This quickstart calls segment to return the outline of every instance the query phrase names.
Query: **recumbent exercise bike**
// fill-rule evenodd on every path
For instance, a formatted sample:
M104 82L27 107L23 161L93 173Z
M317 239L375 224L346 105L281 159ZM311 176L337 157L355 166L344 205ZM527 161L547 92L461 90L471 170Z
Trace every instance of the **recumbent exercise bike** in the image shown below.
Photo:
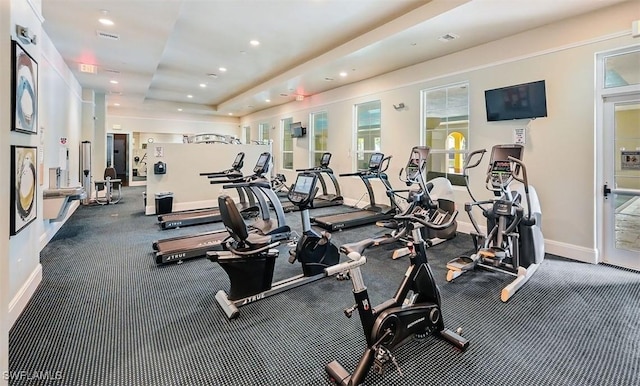
M291 202L300 207L303 227L303 233L295 248L289 252L289 262L294 263L296 259L301 263L303 273L272 284L275 262L280 253L276 248L280 241L272 242L271 237L249 232L234 202L229 196L223 195L218 198L222 220L232 239L225 243L226 251L211 251L206 254L209 260L218 263L228 274L230 282L230 290L228 294L221 289L215 296L218 303L229 319L237 318L240 307L279 293L326 277L325 268L338 264L339 254L337 247L331 243L329 233L325 232L319 233L311 228L309 217L309 205L317 191L316 184L318 178L316 173L299 173L295 183L289 190L288 197Z

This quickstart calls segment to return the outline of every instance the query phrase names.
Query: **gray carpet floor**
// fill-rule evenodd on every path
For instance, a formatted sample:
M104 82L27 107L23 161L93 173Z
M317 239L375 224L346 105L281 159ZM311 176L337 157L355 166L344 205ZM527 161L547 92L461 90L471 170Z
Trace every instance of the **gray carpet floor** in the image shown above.
M328 278L300 287L241 308L239 319L228 321L214 299L217 290L228 288L228 277L218 265L202 258L164 266L155 266L151 245L157 239L223 228L219 223L161 231L154 216L143 215L142 188L128 186L119 205L80 207L42 252L43 281L10 332L10 369L36 376L10 379L10 385L330 385L323 366L335 358L352 371L366 345L358 317L346 318L341 310L352 305L351 283ZM451 283L445 282L445 262L474 249L470 237L460 233L456 238L428 249L430 263L441 291L445 324L454 330L459 327L471 342L468 350L462 353L440 339L430 337L401 346L395 353L401 372L392 367L382 376L370 372L366 385L640 385L640 274L608 266L583 264L548 255L532 279L507 303L500 302L500 290L512 278L487 271L474 271ZM391 245L370 250L363 272L374 305L392 296L408 265L408 259L390 260ZM383 233L379 227L368 226L334 233L335 244L351 242ZM299 273L301 269L281 256L276 265L275 281ZM296 212L286 214L292 229L300 229L300 214ZM336 212L336 208L322 208L312 214Z

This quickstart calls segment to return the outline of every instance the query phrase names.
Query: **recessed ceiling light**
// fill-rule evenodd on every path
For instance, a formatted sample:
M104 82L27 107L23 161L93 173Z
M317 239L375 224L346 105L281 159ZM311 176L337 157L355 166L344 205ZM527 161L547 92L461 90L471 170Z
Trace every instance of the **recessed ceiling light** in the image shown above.
M189 94L188 96L187 94L187 98L193 98L193 95Z
M176 109L181 112L182 111L184 110L181 108Z
M257 40L251 40L250 43L252 46L259 46L260 44L261 43Z
M347 76L347 72L343 71L338 74L342 77L346 77Z
M202 84L198 85L202 88L206 88L208 86L204 83L200 83Z
M120 104L118 103L114 103L114 106L120 106Z
M272 101L269 99L265 99L265 103L266 102L268 103Z
M113 84L117 84L120 83L116 80L110 80L110 83Z
M224 72L225 72L228 70L224 67L219 67L219 71Z
M106 26L110 26L114 25L114 22L111 20L107 18L101 18L97 20L101 23L101 24Z
M230 116L234 114L230 112L227 114L230 115Z

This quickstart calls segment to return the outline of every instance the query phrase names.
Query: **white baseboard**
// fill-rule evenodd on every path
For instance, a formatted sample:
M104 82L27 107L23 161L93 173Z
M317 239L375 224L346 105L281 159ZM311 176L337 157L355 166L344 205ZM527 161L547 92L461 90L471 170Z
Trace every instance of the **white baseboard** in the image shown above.
M598 263L598 253L597 249L588 248L551 240L545 239L545 252L555 255L587 263L596 264Z
M29 277L9 304L8 310L9 316L9 328L11 328L20 315L35 292L42 279L42 265L39 263Z

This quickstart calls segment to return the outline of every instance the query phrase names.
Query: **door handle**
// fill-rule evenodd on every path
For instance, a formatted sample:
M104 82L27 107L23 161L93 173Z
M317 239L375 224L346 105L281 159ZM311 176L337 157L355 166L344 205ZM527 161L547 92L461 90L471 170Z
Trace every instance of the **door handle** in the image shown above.
M606 197L607 199L607 197L611 192L611 190L606 183L605 183L603 191L605 199Z

